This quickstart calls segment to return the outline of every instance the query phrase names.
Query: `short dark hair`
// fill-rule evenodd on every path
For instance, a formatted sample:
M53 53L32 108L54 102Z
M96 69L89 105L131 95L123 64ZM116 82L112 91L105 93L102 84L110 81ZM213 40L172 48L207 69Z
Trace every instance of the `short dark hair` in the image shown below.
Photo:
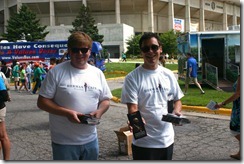
M160 55L159 60L161 60L165 57L163 55Z
M55 57L51 57L53 58L50 58L50 61L56 62L56 58Z
M189 52L187 52L186 55L191 56L193 55Z
M153 38L153 37L156 38L159 44L160 47L162 44L159 37L156 33L148 32L149 33L144 33L140 39L139 42L139 48L143 47L142 46L143 41L146 40Z

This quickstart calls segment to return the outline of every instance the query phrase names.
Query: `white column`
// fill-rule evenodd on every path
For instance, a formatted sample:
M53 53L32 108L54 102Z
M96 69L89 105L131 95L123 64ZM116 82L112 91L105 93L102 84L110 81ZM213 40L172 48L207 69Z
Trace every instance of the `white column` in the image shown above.
M185 32L190 32L191 28L190 30L191 24L191 19L190 4L190 0L185 0Z
M22 5L22 4L21 0L17 0L17 11L18 13L20 9Z
M227 14L227 5L224 1L223 6L223 30L227 30L228 25Z
M86 0L82 0L82 3L85 4L83 5L87 7L87 1Z
M170 30L174 29L173 25L174 27L174 7L173 0L169 0L168 3L168 19L169 25L168 30Z
M237 25L237 20L236 7L237 6L233 5L233 14L232 25Z
M199 24L199 31L205 31L205 17L204 8L205 0L200 0L200 10L199 14L200 12L199 19L200 17Z
M54 1L52 0L50 0L49 5L50 3L50 26L55 26L55 14Z
M153 0L148 0L148 23L149 21L148 30L150 32L154 32L154 15L153 11L154 13L153 8Z
M120 14L120 0L115 0L115 10L116 14L115 12L116 18L116 23L119 24L121 23Z
M7 22L9 19L10 18L8 4L8 0L4 0L3 4L4 2L4 32L6 33L7 32L7 28L6 27L8 23Z

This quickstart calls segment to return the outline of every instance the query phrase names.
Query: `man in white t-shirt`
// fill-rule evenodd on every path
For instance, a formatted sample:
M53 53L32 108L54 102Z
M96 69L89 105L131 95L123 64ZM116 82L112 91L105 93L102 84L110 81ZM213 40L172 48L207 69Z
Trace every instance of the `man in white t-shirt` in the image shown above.
M173 114L181 115L181 110L182 104L180 99L184 96L172 71L159 65L159 58L162 51L162 45L156 33L146 33L140 38L139 45L144 62L144 63L136 68L126 76L122 90L121 102L127 104L128 112L130 114L139 111L145 123L145 129L148 135L139 139L133 139L132 147L133 159L136 160L172 160L174 139L174 131L172 123L162 121L162 115L168 114L168 101L174 100L174 107Z
M102 71L95 67L88 64L87 62L91 53L92 39L86 34L82 32L73 32L68 39L68 53L70 54L71 60L59 64L50 70L44 80L40 90L37 104L39 108L50 113L49 116L51 136L52 143L53 157L54 160L98 160L99 150L97 133L96 124L90 124L86 120L83 124L80 118L86 114L88 114L91 121L95 120L96 121L100 119L104 113L108 110L112 96L104 75Z

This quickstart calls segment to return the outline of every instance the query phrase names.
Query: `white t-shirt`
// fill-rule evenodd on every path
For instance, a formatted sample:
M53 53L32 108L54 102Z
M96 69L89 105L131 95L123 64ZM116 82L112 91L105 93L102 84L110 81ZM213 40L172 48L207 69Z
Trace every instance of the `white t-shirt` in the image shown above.
M179 86L176 78L172 71L159 65L156 70L150 70L144 69L141 65L131 72L126 76L122 90L121 102L127 104L125 103L130 103L137 104L140 112L146 123L145 128L148 136L135 140L133 138L133 144L140 147L155 148L165 148L171 145L174 141L174 130L172 124L167 122L161 121L163 115L168 113L167 104L167 100L178 100L182 98L183 94Z
M97 110L98 104L101 100L110 99L113 97L107 83L104 75L102 71L95 67L88 64L88 68L83 70L75 68L71 65L70 61L67 61L57 65L49 71L45 79L44 80L40 90L40 95L46 98L53 99L54 102L60 106L65 107L72 110L78 111L84 114L88 114L93 111ZM88 143L92 141L97 137L97 133L96 126L92 125L79 124L70 122L67 118L59 115L49 114L51 137L52 141L59 144L80 145Z

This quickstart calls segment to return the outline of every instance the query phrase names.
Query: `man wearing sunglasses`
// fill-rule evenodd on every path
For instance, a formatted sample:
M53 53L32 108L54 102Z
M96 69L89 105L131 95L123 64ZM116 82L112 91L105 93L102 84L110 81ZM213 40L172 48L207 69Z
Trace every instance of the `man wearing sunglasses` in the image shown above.
M43 110L49 112L49 116L51 136L52 143L53 157L54 160L98 160L99 150L96 124L98 124L100 119L104 113L108 110L112 96L104 75L101 70L87 63L91 53L92 39L86 34L82 32L73 32L68 39L68 52L70 55L70 60L60 63L50 70L42 85L37 102L38 107ZM89 122L81 120L88 115L89 117Z
M144 121L145 127L147 134L146 136L137 140L133 139L132 145L133 159L136 160L172 160L174 139L174 131L172 123L162 121L162 116L168 113L168 101L173 100L174 102L174 107L173 114L180 116L182 104L180 99L183 97L183 93L180 88L173 72L166 68L159 65L159 59L162 52L162 45L156 33L146 33L140 38L139 45L144 62L144 63L136 68L126 76L122 90L121 102L127 104L128 112L130 114L139 110ZM129 123L130 130L132 128Z

